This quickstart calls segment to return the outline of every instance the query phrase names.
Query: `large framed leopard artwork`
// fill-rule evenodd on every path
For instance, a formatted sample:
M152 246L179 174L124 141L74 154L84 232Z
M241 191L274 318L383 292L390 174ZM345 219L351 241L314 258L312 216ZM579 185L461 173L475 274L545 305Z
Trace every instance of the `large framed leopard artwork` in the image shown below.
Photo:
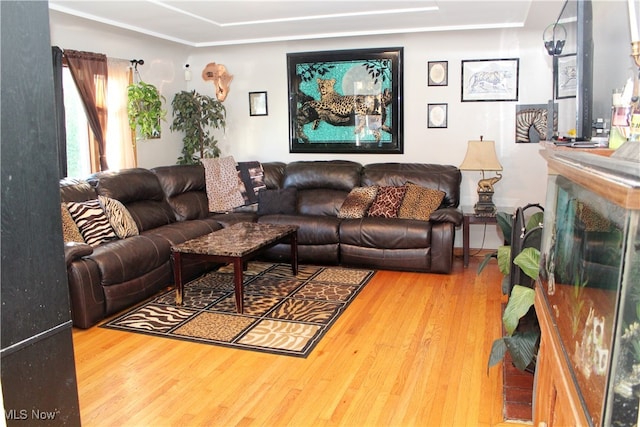
M402 110L403 88L402 83L403 47L389 48L289 53L287 59L289 102L290 153L403 153L403 116Z

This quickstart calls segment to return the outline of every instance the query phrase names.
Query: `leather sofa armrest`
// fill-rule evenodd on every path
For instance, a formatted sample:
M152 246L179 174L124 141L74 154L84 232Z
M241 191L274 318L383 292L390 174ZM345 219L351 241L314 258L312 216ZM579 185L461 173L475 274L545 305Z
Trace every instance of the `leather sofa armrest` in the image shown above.
M66 242L64 248L65 261L68 268L73 261L82 257L89 255L93 253L93 247L85 243L73 242Z
M461 210L456 208L442 208L438 209L431 214L429 218L430 221L439 222L448 222L455 223L456 227L461 225L463 221L463 214Z

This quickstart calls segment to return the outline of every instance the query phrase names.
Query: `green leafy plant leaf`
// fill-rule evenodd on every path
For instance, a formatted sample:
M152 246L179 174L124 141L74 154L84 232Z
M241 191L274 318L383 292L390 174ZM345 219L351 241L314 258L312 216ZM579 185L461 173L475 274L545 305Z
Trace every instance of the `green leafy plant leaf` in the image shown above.
M512 233L513 214L511 214L504 212L500 211L496 213L496 217L497 223L501 230L502 231L505 242L510 242Z
M484 258L480 263L477 270L477 274L480 274L488 264L492 258L497 258L497 252L493 252L493 253L486 254Z
M493 342L491 350L488 364L488 368L492 367L503 359L506 353L507 349L506 343L504 338L499 338Z
M505 344L511 356L513 362L517 369L524 371L533 360L537 351L537 343L540 335L540 331L527 331L513 336L504 338Z
M520 319L527 313L534 303L535 293L534 289L519 285L515 285L512 290L503 315L503 323L508 335L511 336L517 327Z
M536 248L530 247L524 249L515 257L513 262L520 267L525 274L529 277L536 280L539 274L540 251Z
M530 216L525 227L526 232L527 231L531 230L536 227L541 226L543 225L544 213L539 211Z
M497 251L497 255L498 265L500 272L504 275L509 275L511 266L511 246L500 246Z

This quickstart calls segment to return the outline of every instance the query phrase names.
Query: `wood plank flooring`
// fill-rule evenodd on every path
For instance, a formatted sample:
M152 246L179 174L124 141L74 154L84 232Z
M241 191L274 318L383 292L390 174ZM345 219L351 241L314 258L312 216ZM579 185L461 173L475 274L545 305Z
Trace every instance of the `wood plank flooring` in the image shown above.
M307 359L303 359L230 349L93 327L88 330L75 329L73 333L82 424L86 426L471 426L496 426L502 423L502 369L497 366L487 371L487 359L493 340L501 335L501 276L495 263L476 276L479 258L472 258L468 269L463 268L461 259L456 257L454 272L450 275L379 271L326 335Z

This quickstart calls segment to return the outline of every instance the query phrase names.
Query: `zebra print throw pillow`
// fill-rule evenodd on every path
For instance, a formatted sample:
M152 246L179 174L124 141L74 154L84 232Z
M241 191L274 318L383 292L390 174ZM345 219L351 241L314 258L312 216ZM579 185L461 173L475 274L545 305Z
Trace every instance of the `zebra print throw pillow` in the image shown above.
M98 198L106 214L110 224L117 236L121 239L138 235L139 231L135 221L125 206L119 201L115 199L100 195Z
M92 246L96 246L100 244L118 238L111 226L103 208L98 199L93 199L85 202L68 202L67 207L72 217L76 223L86 243Z

